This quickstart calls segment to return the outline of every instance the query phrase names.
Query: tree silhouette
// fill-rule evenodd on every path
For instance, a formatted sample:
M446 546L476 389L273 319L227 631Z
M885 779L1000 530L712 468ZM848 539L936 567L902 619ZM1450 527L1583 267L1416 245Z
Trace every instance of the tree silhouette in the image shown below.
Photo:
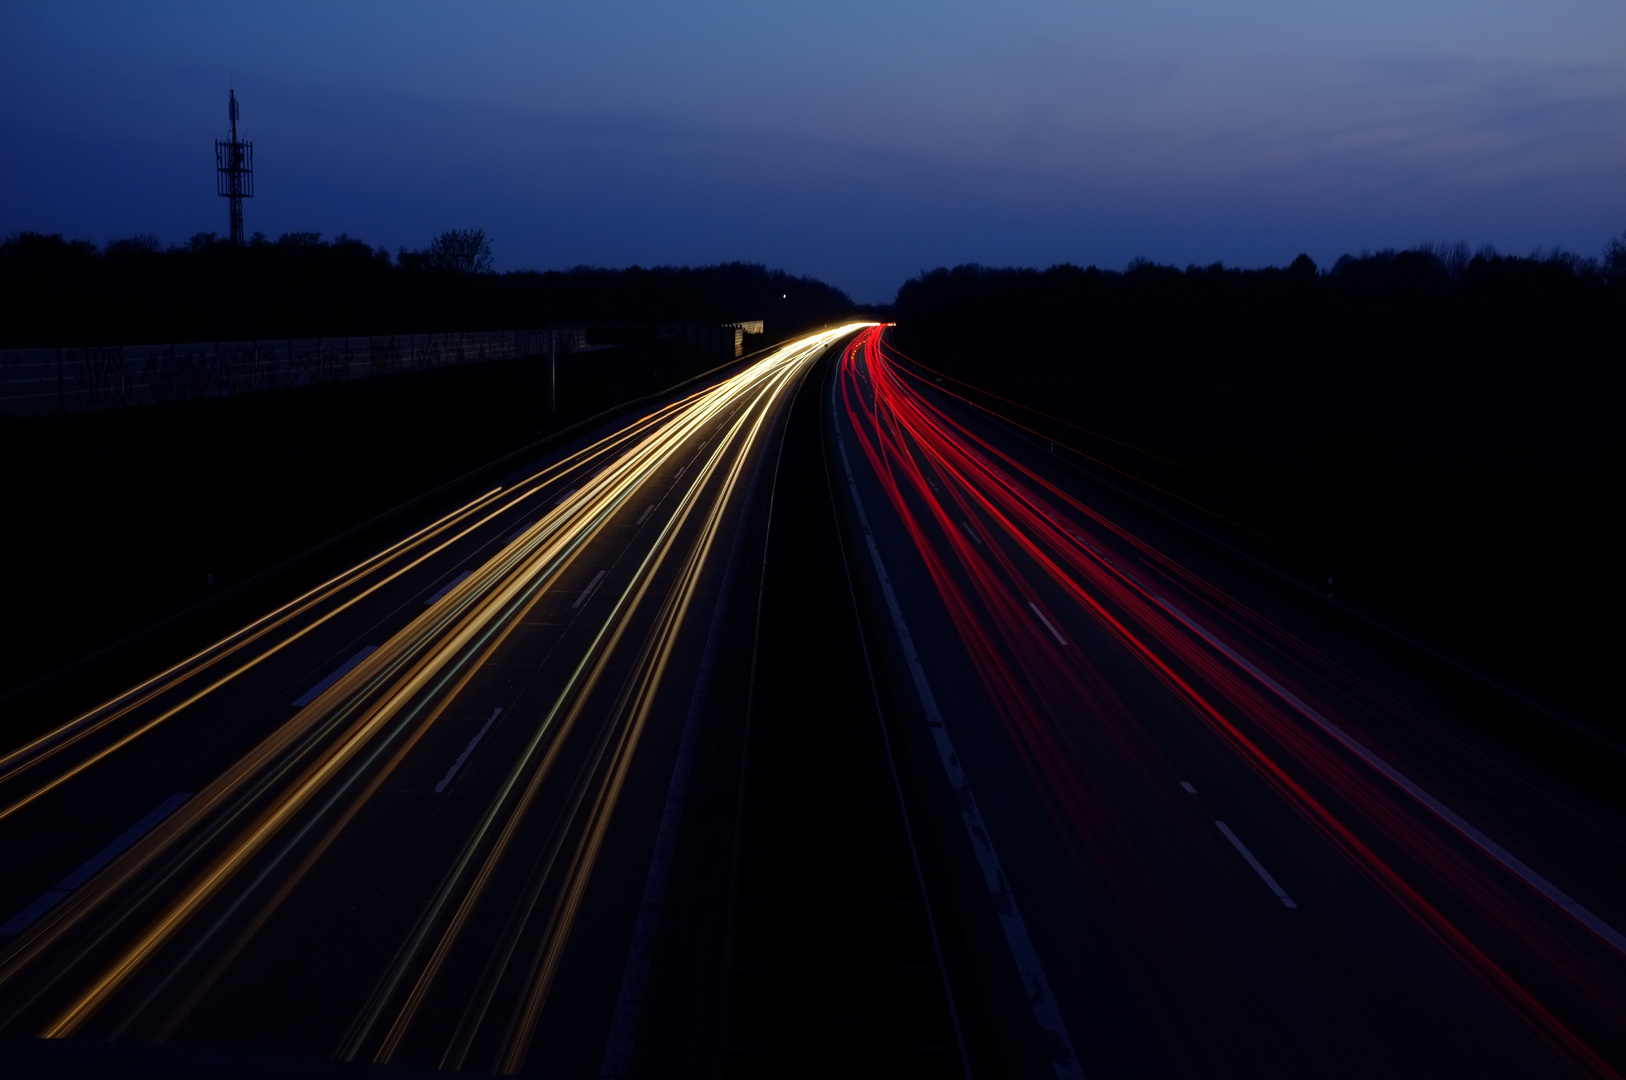
M454 229L442 233L432 241L425 253L427 268L458 274L478 274L491 272L494 266L490 242L482 229Z
M553 323L618 324L633 337L654 338L659 323L711 325L764 318L774 340L853 312L851 298L823 282L741 262L708 266L489 272L489 243L480 229L441 234L434 249L401 250L397 258L343 233L331 241L314 232L291 232L273 240L257 234L243 246L206 232L168 249L148 235L113 241L100 252L94 244L27 232L0 239L0 294L7 302L0 324L0 347L212 341L538 328Z
M1622 232L1619 236L1610 240L1605 248L1602 261L1605 272L1612 281L1626 280L1626 232Z

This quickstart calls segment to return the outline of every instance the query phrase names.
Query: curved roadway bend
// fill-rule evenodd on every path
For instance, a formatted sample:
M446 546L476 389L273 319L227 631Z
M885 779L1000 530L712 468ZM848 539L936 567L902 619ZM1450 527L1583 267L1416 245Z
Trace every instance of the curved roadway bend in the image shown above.
M787 406L812 363L853 326L812 336L496 488L164 674L0 761L0 1031L60 1037L202 1044L448 1068L596 1075L626 1062L637 1026L646 962L671 863L673 830L707 689L700 677L718 652L730 561L762 540L753 494L767 485Z
M1092 495L1035 449L992 428L902 364L877 327L850 343L831 391L831 474L852 500L853 564L865 566L900 695L915 701L915 767L933 781L927 807L955 865L961 923L1007 1073L1026 1076L1612 1077L1626 1069L1626 832L1621 822L1499 756L1391 667L1218 564Z

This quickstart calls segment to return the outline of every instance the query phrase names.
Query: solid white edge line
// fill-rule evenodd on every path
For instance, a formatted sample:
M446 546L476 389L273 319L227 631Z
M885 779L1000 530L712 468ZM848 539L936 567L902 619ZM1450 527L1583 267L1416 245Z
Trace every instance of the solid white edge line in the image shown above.
M1169 601L1153 594L1153 599L1179 621L1309 719L1348 750L1428 809L1535 890L1622 954L1626 956L1626 936L1575 900L1373 752L1341 728L1228 646Z
M1216 825L1219 829L1282 903L1289 909L1298 909L1297 905L1274 878L1228 826L1222 821L1215 821Z
M495 709L451 766L448 771L434 789L437 794L443 792L447 786L465 762L503 710L499 707Z
M835 395L840 382L839 371L831 388L832 416L838 450L869 554L879 578L886 604L937 749L989 890L994 896L1001 926L1029 999L1029 1003L1039 1028L1054 1039L1051 1063L1058 1080L1082 1080L1084 1075L1073 1044L1028 931L1017 905L947 732L877 546L856 482L845 446Z
M1061 645L1065 647L1068 643L1055 627L1045 616L1034 602L1029 601L1028 605L1041 622L1057 641Z

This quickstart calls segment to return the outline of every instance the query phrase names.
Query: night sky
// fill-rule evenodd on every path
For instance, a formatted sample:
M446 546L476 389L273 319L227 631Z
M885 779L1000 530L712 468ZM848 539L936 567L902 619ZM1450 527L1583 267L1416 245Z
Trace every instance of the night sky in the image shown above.
M97 241L150 232L168 244L226 227L226 202L214 194L212 140L226 133L226 87L234 83L256 152L257 192L245 209L248 231L350 233L376 245L420 247L443 228L484 226L501 269L755 261L828 280L864 301L885 301L920 268L969 262L1042 266L1064 261L1120 268L1136 255L1171 263L1283 264L1302 249L1324 264L1343 252L1461 239L1519 254L1556 245L1590 256L1626 226L1626 3L1008 3L247 5L7 3L0 7L0 234L31 229Z

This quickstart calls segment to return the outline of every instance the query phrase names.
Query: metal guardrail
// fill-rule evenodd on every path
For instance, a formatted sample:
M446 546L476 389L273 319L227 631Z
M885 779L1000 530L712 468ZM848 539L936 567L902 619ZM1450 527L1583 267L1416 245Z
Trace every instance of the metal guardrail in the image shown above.
M271 340L132 346L103 346L0 350L0 416L83 411L230 396L280 388L321 384L447 366L577 351L586 345L585 329L574 327L560 329Z

